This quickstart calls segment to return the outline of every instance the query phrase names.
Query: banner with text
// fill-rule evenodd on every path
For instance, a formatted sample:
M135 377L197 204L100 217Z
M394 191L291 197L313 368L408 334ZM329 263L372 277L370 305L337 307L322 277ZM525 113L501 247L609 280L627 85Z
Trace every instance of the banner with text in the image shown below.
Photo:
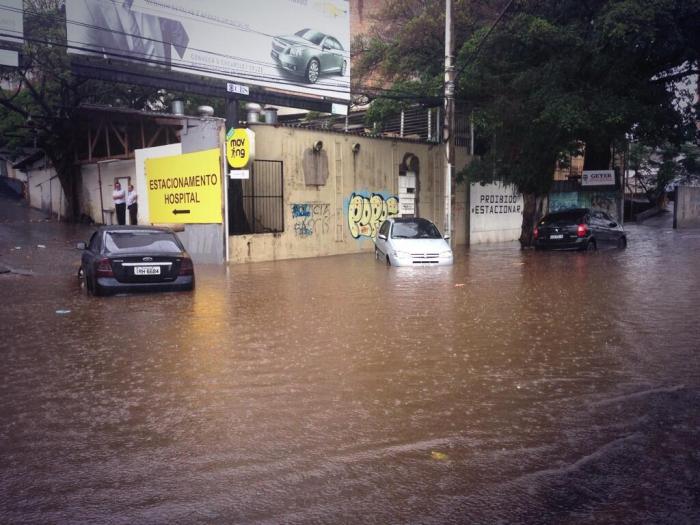
M146 159L145 164L150 220L154 224L173 223L222 223L222 194L220 149L202 151L168 157Z

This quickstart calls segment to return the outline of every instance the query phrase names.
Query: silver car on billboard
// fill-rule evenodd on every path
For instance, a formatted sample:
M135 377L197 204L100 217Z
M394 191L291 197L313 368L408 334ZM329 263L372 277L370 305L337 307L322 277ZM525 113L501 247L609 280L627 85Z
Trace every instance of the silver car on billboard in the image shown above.
M345 76L347 72L349 55L337 38L313 29L305 28L292 35L278 36L273 38L272 43L271 56L282 69L296 76L302 77L304 81L312 84L318 82L320 75L333 74Z

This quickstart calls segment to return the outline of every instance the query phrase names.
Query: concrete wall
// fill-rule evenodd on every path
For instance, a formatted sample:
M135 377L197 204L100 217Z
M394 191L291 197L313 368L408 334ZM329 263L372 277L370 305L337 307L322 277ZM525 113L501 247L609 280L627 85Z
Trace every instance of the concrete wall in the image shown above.
M376 230L383 210L391 215L395 197L399 194L399 167L408 153L418 158L418 215L433 221L443 231L445 158L443 146L374 139L341 134L265 125L252 125L256 136L256 159L282 161L284 173L283 201L284 217L284 233L238 235L229 237L229 253L231 262L245 262L366 252L374 250L372 235ZM318 140L323 142L322 155L327 158L328 174L325 184L307 185L304 172L304 157ZM462 245L466 238L466 188L461 184L454 194L453 240ZM457 170L467 161L466 151L458 150ZM359 144L359 151L353 152L353 144Z
M512 186L505 186L501 182L489 184L470 184L470 244L513 241L518 240L521 234L523 211L523 196Z
M59 180L54 169L50 168L40 168L36 169L31 169L26 172L27 178L27 188L28 198L30 206L41 210L52 216L63 217L66 215L67 209L65 196Z
M678 228L695 228L700 227L700 187L684 186L679 186L677 192L675 204L675 214L676 224Z

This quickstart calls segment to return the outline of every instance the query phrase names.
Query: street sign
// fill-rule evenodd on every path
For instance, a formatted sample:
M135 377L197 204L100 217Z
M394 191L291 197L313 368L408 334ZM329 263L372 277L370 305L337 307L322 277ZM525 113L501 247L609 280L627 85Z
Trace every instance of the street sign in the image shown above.
M153 224L182 223L222 223L222 191L220 157L219 148L168 157L146 159L145 164L150 220Z
M246 95L246 96L250 94L249 87L236 84L232 83L228 82L230 83L227 83L227 92L232 93L240 94L242 95Z
M345 104L332 103L332 106L331 110L332 114L334 114L346 116L348 115L348 106Z
M613 170L585 170L582 174L582 186L610 186L615 185L615 175Z
M255 155L255 135L252 130L245 128L232 128L227 132L226 141L226 153L228 162L231 168L236 169L241 169L246 168Z

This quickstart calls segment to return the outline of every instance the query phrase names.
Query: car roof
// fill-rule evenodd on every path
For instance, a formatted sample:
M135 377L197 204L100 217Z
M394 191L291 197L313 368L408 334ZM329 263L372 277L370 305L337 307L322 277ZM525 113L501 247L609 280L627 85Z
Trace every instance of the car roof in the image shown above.
M152 226L124 225L107 225L105 226L100 226L97 231L102 232L142 232L165 233L173 233L172 229L166 227Z
M414 217L391 217L386 220L388 220L397 223L405 223L418 222L434 224L429 220L424 218Z
M548 213L547 215L549 216L565 214L568 215L589 213L591 211L587 208L571 208L567 209L563 209Z

